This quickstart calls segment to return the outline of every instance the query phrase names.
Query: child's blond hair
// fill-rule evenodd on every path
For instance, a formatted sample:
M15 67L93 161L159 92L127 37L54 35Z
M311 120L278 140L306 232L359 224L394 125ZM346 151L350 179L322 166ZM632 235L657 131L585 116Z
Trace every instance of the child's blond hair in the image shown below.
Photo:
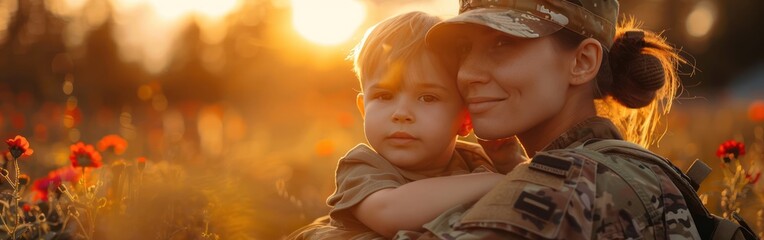
M364 80L374 77L380 77L381 74L391 74L400 76L405 70L405 66L416 56L418 56L426 50L425 39L425 35L430 28L441 21L440 18L421 12L410 12L386 19L367 30L362 40L354 49L351 54L354 64L354 70L363 90Z

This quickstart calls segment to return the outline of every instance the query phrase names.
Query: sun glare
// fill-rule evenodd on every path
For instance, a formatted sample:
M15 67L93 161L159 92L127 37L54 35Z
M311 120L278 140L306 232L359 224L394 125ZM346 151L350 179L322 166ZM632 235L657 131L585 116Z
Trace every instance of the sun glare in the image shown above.
M366 16L366 10L363 4L354 0L292 0L292 19L295 30L302 36L310 41L324 45L335 45L348 40L356 31L363 21Z
M111 0L114 5L115 28L113 32L115 39L120 47L120 54L126 61L139 61L150 73L157 73L163 70L168 64L176 37L180 34L189 21L194 20L200 28L200 37L203 42L212 45L219 43L226 35L225 18L239 7L241 0ZM159 32L163 34L154 34Z
M205 0L155 0L149 2L157 13L162 17L169 19L177 19L189 13L193 13L212 18L219 18L231 12L237 5L237 0L217 0L213 1Z

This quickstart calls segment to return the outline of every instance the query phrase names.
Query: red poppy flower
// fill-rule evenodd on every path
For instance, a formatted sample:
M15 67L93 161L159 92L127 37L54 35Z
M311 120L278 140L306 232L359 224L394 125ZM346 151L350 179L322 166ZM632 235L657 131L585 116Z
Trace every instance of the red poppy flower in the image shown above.
M25 137L18 135L15 138L6 140L7 145L8 143L10 153L14 158L18 158L22 156L28 156L32 155L34 151L29 147L29 143Z
M141 171L145 169L146 163L146 158L144 157L139 157L135 160L137 160L137 167L139 171Z
M755 174L753 173L746 173L745 178L748 182L750 184L756 184L760 178L761 176L761 172L756 172Z
M749 114L749 119L754 122L760 122L764 121L764 100L759 100L751 103L749 107L748 116Z
M102 158L100 154L94 149L92 145L86 145L81 142L79 142L70 146L71 152L70 159L73 167L92 167L97 168L102 165Z
M717 156L724 159L725 163L728 163L730 160L729 156L730 154L736 159L740 156L744 155L745 153L745 147L743 143L732 140L729 140L720 145L716 153Z
M120 155L126 151L127 145L127 141L118 135L113 134L109 135L103 137L98 143L98 149L103 152L111 149L116 155Z
M70 166L50 171L46 177L39 179L35 180L32 186L32 190L36 193L33 198L35 200L48 201L48 189L55 189L59 187L63 182L78 182L81 176L81 171L79 171L73 167Z
M30 179L30 177L26 174L22 174L18 176L18 180L20 185L24 186L28 184Z

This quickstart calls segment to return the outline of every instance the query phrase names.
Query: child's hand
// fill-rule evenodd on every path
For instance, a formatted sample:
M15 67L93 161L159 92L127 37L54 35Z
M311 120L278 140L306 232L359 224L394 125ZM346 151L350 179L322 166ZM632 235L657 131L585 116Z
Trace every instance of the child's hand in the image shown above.
M509 138L494 140L486 140L478 139L478 143L482 146L485 152L491 160L499 173L505 174L512 170L517 165L520 163L528 160L527 154L517 138L514 136Z

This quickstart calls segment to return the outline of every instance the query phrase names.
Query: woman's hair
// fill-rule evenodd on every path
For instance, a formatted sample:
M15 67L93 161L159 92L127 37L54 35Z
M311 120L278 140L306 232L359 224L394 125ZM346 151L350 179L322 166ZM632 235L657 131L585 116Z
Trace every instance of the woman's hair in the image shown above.
M678 76L678 65L687 62L678 54L678 50L668 44L663 37L656 33L640 29L638 24L631 18L621 23L616 29L616 35L612 47L608 50L604 51L602 64L596 78L595 103L598 115L609 118L619 129L626 140L639 144L646 147L656 142L659 138L653 137L659 123L660 118L669 112L674 99L680 86L680 80ZM563 29L553 35L565 46L576 46L586 38L567 29Z
M367 30L362 40L353 50L350 56L354 62L354 70L362 88L364 80L386 72L395 72L391 74L400 74L406 70L403 69L412 58L423 53L426 48L425 41L425 35L430 28L441 21L440 18L421 12L409 12L386 19Z

